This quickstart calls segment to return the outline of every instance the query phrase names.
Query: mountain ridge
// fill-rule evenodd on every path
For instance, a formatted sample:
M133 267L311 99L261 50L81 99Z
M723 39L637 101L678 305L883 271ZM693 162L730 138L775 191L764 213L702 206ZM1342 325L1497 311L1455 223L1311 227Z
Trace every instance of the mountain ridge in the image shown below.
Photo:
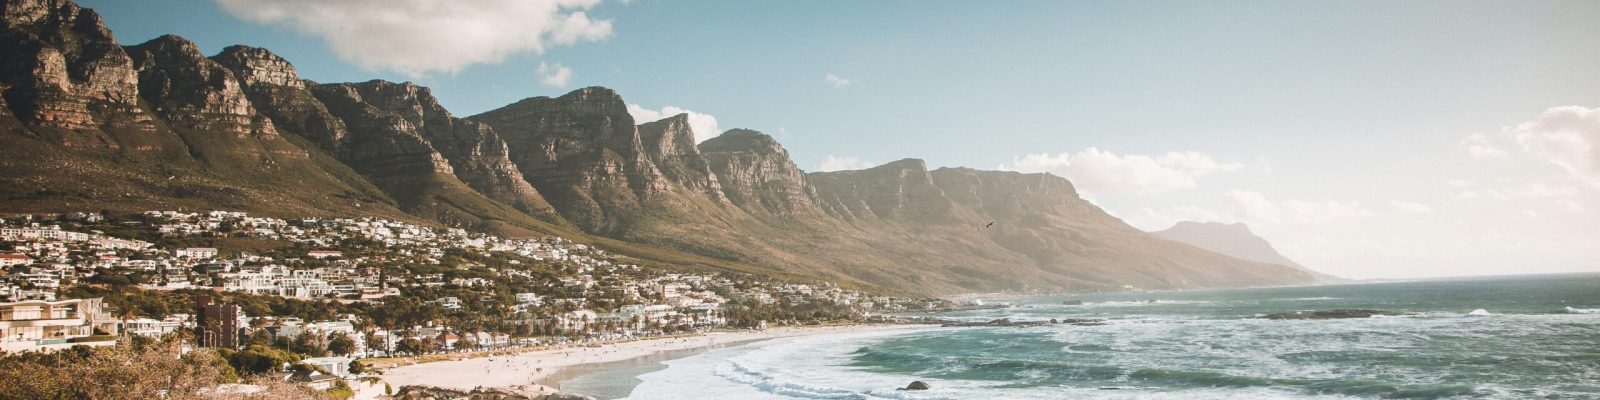
M1187 221L1179 221L1166 230L1151 232L1156 235L1167 239L1241 259L1286 266L1312 274L1321 282L1340 282L1346 279L1319 272L1306 267L1279 253L1269 241L1252 232L1248 226L1241 222L1230 223Z
M864 170L808 173L797 166L779 141L755 130L733 129L698 144L684 114L641 123L632 119L620 94L604 87L584 87L556 97L534 96L471 117L455 117L424 87L407 82L319 83L301 79L291 63L265 49L233 45L207 58L189 41L169 34L136 46L119 46L95 13L64 0L6 0L0 52L23 55L0 67L0 137L17 144L0 162L9 172L0 177L6 211L190 208L232 208L275 215L367 215L418 220L508 235L571 235L665 262L715 265L741 271L813 277L910 293L1148 289L1296 284L1314 280L1309 274L1281 265L1249 261L1165 240L1131 227L1080 197L1071 182L1053 175L952 168L929 169L921 159L904 159Z

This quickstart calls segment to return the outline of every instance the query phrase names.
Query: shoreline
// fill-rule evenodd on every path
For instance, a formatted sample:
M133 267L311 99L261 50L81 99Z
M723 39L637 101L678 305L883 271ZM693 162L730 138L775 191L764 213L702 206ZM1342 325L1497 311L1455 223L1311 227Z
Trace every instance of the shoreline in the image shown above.
M924 328L929 325L899 324L858 324L854 325L784 327L758 331L711 332L692 336L657 338L599 345L595 347L577 346L529 351L513 354L499 354L473 358L417 363L386 369L380 377L396 390L404 386L417 385L459 390L471 390L477 388L503 388L535 396L556 393L561 383L578 377L610 371L622 366L639 367L688 356L711 349L745 345L784 337ZM382 395L382 384L378 384L376 392L358 389L356 399L371 399Z
M712 350L736 347L769 341L778 338L762 338L716 344L686 349L664 350L634 358L577 365L559 369L547 376L544 384L564 393L573 393L591 396L601 400L623 398L641 383L638 376L668 368L665 362L701 354Z

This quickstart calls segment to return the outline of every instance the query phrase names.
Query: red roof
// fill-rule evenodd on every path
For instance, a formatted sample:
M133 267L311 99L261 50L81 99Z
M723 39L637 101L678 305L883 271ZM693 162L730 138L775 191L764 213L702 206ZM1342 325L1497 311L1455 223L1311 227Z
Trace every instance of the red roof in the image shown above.
M0 259L6 259L31 260L31 258L27 256L20 254L0 254Z

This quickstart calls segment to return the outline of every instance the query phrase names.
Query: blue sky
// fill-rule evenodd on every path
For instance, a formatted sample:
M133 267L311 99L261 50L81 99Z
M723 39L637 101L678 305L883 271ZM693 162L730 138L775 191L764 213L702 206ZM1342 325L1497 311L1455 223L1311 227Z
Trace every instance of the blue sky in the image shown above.
M100 10L123 44L134 44L170 32L195 40L208 54L237 43L269 48L293 62L305 78L321 81L408 80L431 87L447 107L464 117L527 97L558 95L582 86L609 86L643 109L675 107L714 116L718 127L758 129L778 137L804 169L860 167L912 156L931 165L1052 172L1074 179L1089 198L1136 226L1153 231L1182 218L1245 222L1306 265L1358 278L1600 270L1600 159L1600 127L1545 131L1515 126L1570 115L1599 119L1600 81L1600 2L1505 1L1252 1L774 2L564 1L539 10L506 6L516 1L482 0L476 8L511 16L503 25L473 20L439 22L449 7L409 13L393 4L430 4L431 0L320 2L308 0L84 0L79 3ZM410 19L442 28L404 41L380 30L361 40L396 46L382 51L335 51L325 37L374 18ZM498 59L472 61L477 43L527 43L496 37L582 12L584 25L530 40L539 48L503 51ZM544 73L567 69L565 82L544 82ZM479 41L450 41L468 33L486 35Z

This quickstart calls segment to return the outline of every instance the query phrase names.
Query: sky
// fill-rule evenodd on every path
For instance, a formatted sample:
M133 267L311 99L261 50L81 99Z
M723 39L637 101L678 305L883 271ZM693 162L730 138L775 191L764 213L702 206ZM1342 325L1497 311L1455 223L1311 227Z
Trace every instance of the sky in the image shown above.
M1072 179L1084 197L1142 230L1161 230L1180 220L1242 222L1307 267L1350 278L1400 278L1563 272L1600 272L1600 51L1600 2L1588 1L1014 1L1000 2L908 1L737 2L634 0L79 0L101 12L121 43L136 44L171 32L195 41L208 55L234 43L265 47L293 62L303 78L329 83L381 79L425 84L459 117L481 113L527 97L556 96L588 85L617 89L639 123L687 112L701 141L729 128L752 128L774 135L807 171L857 169L905 158L922 158L931 166L1048 172Z

